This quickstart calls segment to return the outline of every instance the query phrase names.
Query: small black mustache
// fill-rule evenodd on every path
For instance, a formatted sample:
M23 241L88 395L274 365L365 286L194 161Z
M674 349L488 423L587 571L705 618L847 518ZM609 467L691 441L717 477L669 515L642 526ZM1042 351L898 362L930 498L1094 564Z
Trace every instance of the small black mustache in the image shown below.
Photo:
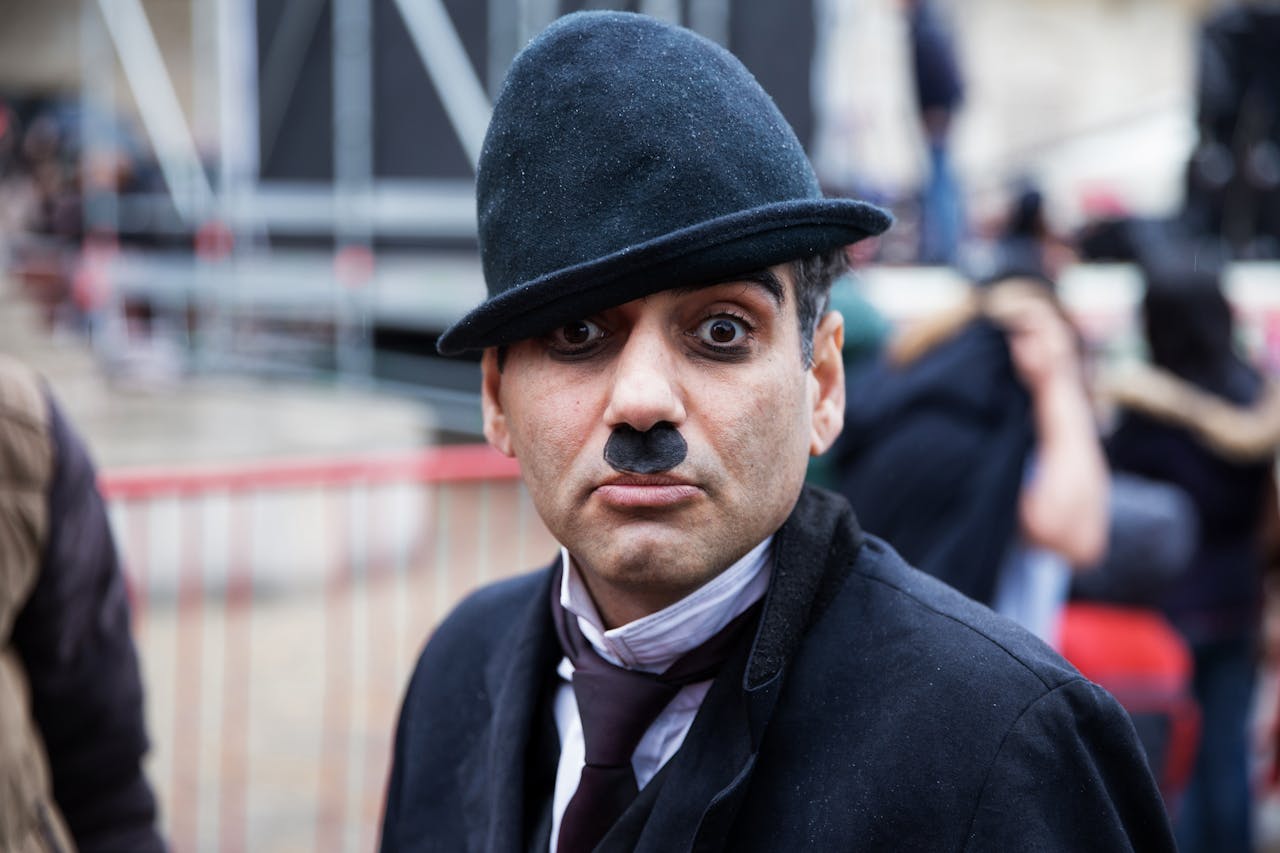
M604 448L604 460L619 473L653 474L667 471L677 466L686 458L687 444L674 425L660 422L650 429L642 432L624 424L614 429Z

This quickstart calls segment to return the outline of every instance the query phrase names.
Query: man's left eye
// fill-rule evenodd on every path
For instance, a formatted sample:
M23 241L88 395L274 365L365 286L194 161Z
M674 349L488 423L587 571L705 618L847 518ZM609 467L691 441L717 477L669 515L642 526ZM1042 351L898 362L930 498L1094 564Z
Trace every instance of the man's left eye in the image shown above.
M748 335L748 329L745 323L737 319L725 316L711 317L701 323L696 330L697 336L705 342L717 346L722 346L739 342Z

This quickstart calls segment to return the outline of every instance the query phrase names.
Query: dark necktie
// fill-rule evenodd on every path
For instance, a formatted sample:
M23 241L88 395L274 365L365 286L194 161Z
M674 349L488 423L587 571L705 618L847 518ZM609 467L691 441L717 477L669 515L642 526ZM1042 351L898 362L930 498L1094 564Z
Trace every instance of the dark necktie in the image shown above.
M686 653L660 675L626 669L603 659L581 632L577 618L559 604L559 581L552 584L552 611L561 645L574 667L572 684L582 724L585 744L585 765L577 788L562 817L557 844L557 853L586 853L594 848L639 793L630 759L641 738L666 706L684 686L713 678L726 658L743 643L748 642L760 610L759 602L746 610L701 645Z

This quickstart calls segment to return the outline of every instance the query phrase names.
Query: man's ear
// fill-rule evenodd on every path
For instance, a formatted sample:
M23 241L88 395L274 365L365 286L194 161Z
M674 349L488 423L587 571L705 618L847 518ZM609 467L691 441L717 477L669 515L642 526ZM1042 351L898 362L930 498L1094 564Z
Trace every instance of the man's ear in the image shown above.
M842 430L845 405L845 386L842 353L844 330L843 316L837 311L829 311L820 322L814 336L813 363L809 372L816 386L814 399L810 443L810 455L817 456L829 449Z
M507 456L514 456L504 409L500 397L500 389L502 378L502 372L498 364L498 351L496 347L488 347L483 354L481 363L482 377L481 396L484 434L489 444Z

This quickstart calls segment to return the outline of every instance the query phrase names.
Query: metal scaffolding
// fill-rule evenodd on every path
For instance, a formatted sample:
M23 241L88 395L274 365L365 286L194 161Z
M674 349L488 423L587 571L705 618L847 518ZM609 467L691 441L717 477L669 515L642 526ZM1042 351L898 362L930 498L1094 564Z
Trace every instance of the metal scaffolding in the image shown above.
M342 381L390 383L440 405L444 426L468 431L479 423L474 366L425 358L433 336L485 294L475 246L474 172L498 88L514 53L558 15L584 8L624 8L679 22L727 45L732 34L732 0L404 0L189 0L191 92L181 91L165 54L144 0L81 0L83 115L111 115L127 95L114 87L118 71L128 88L163 181L163 194L118 194L108 186L86 193L87 227L102 250L81 252L108 296L93 305L92 327L109 361L132 345L123 316L131 305L144 305L153 331L170 336L185 359L183 370L226 370L335 376ZM415 359L378 349L378 334L386 327L424 340ZM86 125L83 155L86 164L113 144L109 131ZM808 49L792 53L807 76Z

